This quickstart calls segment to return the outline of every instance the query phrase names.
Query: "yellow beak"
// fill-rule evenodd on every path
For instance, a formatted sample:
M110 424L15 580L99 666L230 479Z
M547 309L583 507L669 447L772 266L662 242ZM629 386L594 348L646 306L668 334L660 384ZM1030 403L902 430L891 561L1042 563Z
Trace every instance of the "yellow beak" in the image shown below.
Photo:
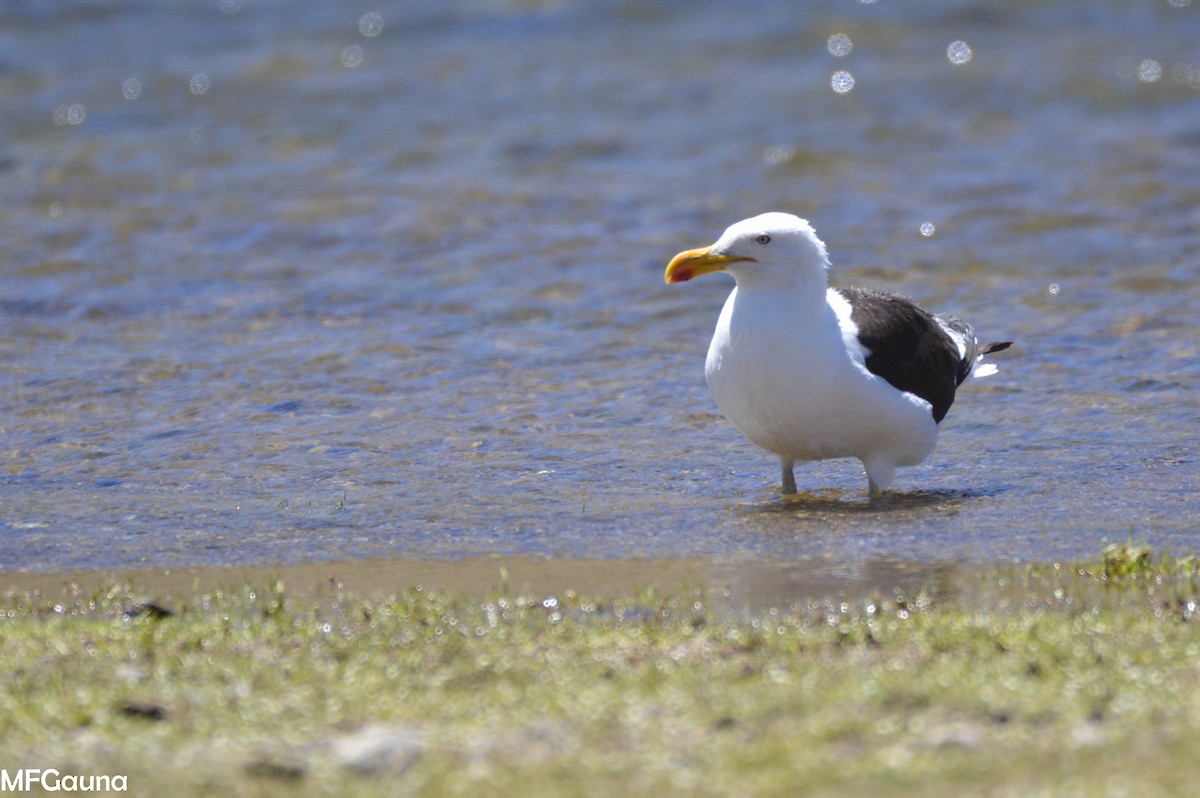
M675 256L668 264L664 276L665 282L669 284L688 281L700 275L724 270L729 263L753 260L751 258L730 256L721 254L713 254L710 246L702 248L684 251Z

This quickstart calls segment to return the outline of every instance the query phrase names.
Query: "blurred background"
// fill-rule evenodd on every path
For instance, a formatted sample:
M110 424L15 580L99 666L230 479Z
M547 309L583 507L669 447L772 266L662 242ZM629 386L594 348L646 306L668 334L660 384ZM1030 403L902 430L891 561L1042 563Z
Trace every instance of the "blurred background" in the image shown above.
M623 2L220 0L5 0L0 22L0 571L513 554L609 558L702 556L731 562L826 563L831 567L1093 556L1103 541L1135 538L1183 552L1200 547L1197 435L1200 406L1200 4L1184 0L1073 2ZM982 339L1017 340L995 376L964 387L928 463L900 472L897 497L869 504L857 461L798 467L804 502L778 498L778 465L719 417L702 379L706 344L731 281L719 276L667 288L661 272L674 252L712 242L728 224L769 209L807 216L831 250L834 284L888 288L972 321Z

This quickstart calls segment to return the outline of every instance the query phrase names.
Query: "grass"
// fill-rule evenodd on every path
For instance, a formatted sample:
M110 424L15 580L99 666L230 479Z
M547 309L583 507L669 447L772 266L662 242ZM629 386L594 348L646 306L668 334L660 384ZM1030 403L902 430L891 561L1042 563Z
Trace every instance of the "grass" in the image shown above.
M630 597L433 594L418 590L368 600L291 598L280 583L153 604L128 586L57 598L27 593L0 599L0 768L55 768L66 774L125 774L132 795L587 795L1193 795L1200 777L1194 737L1200 726L1200 580L1194 558L1159 557L1144 546L1126 544L1107 549L1096 563L994 571L936 591L886 591L849 600L809 599L784 608L737 612L698 592L663 599L652 592Z

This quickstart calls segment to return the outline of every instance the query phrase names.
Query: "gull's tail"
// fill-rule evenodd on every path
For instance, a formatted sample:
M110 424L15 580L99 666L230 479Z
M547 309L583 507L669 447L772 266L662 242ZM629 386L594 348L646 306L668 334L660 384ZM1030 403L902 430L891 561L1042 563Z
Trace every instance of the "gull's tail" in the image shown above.
M959 318L945 314L937 314L934 319L957 346L960 356L956 376L956 385L960 385L969 377L984 377L996 373L998 369L994 364L981 362L984 355L1003 350L1011 346L1013 342L994 342L981 345L977 342L972 326Z
M996 373L999 367L992 363L983 363L982 359L985 355L1004 350L1013 345L1012 341L1004 342L991 342L978 347L974 365L969 375L978 378L989 376Z

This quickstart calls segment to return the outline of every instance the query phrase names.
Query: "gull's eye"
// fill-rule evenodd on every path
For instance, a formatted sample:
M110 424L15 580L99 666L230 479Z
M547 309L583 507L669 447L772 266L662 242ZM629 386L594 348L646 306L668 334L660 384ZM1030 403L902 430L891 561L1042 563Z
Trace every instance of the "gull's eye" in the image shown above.
M758 244L763 246L768 245L771 241L771 236L764 234L758 236L755 240Z

